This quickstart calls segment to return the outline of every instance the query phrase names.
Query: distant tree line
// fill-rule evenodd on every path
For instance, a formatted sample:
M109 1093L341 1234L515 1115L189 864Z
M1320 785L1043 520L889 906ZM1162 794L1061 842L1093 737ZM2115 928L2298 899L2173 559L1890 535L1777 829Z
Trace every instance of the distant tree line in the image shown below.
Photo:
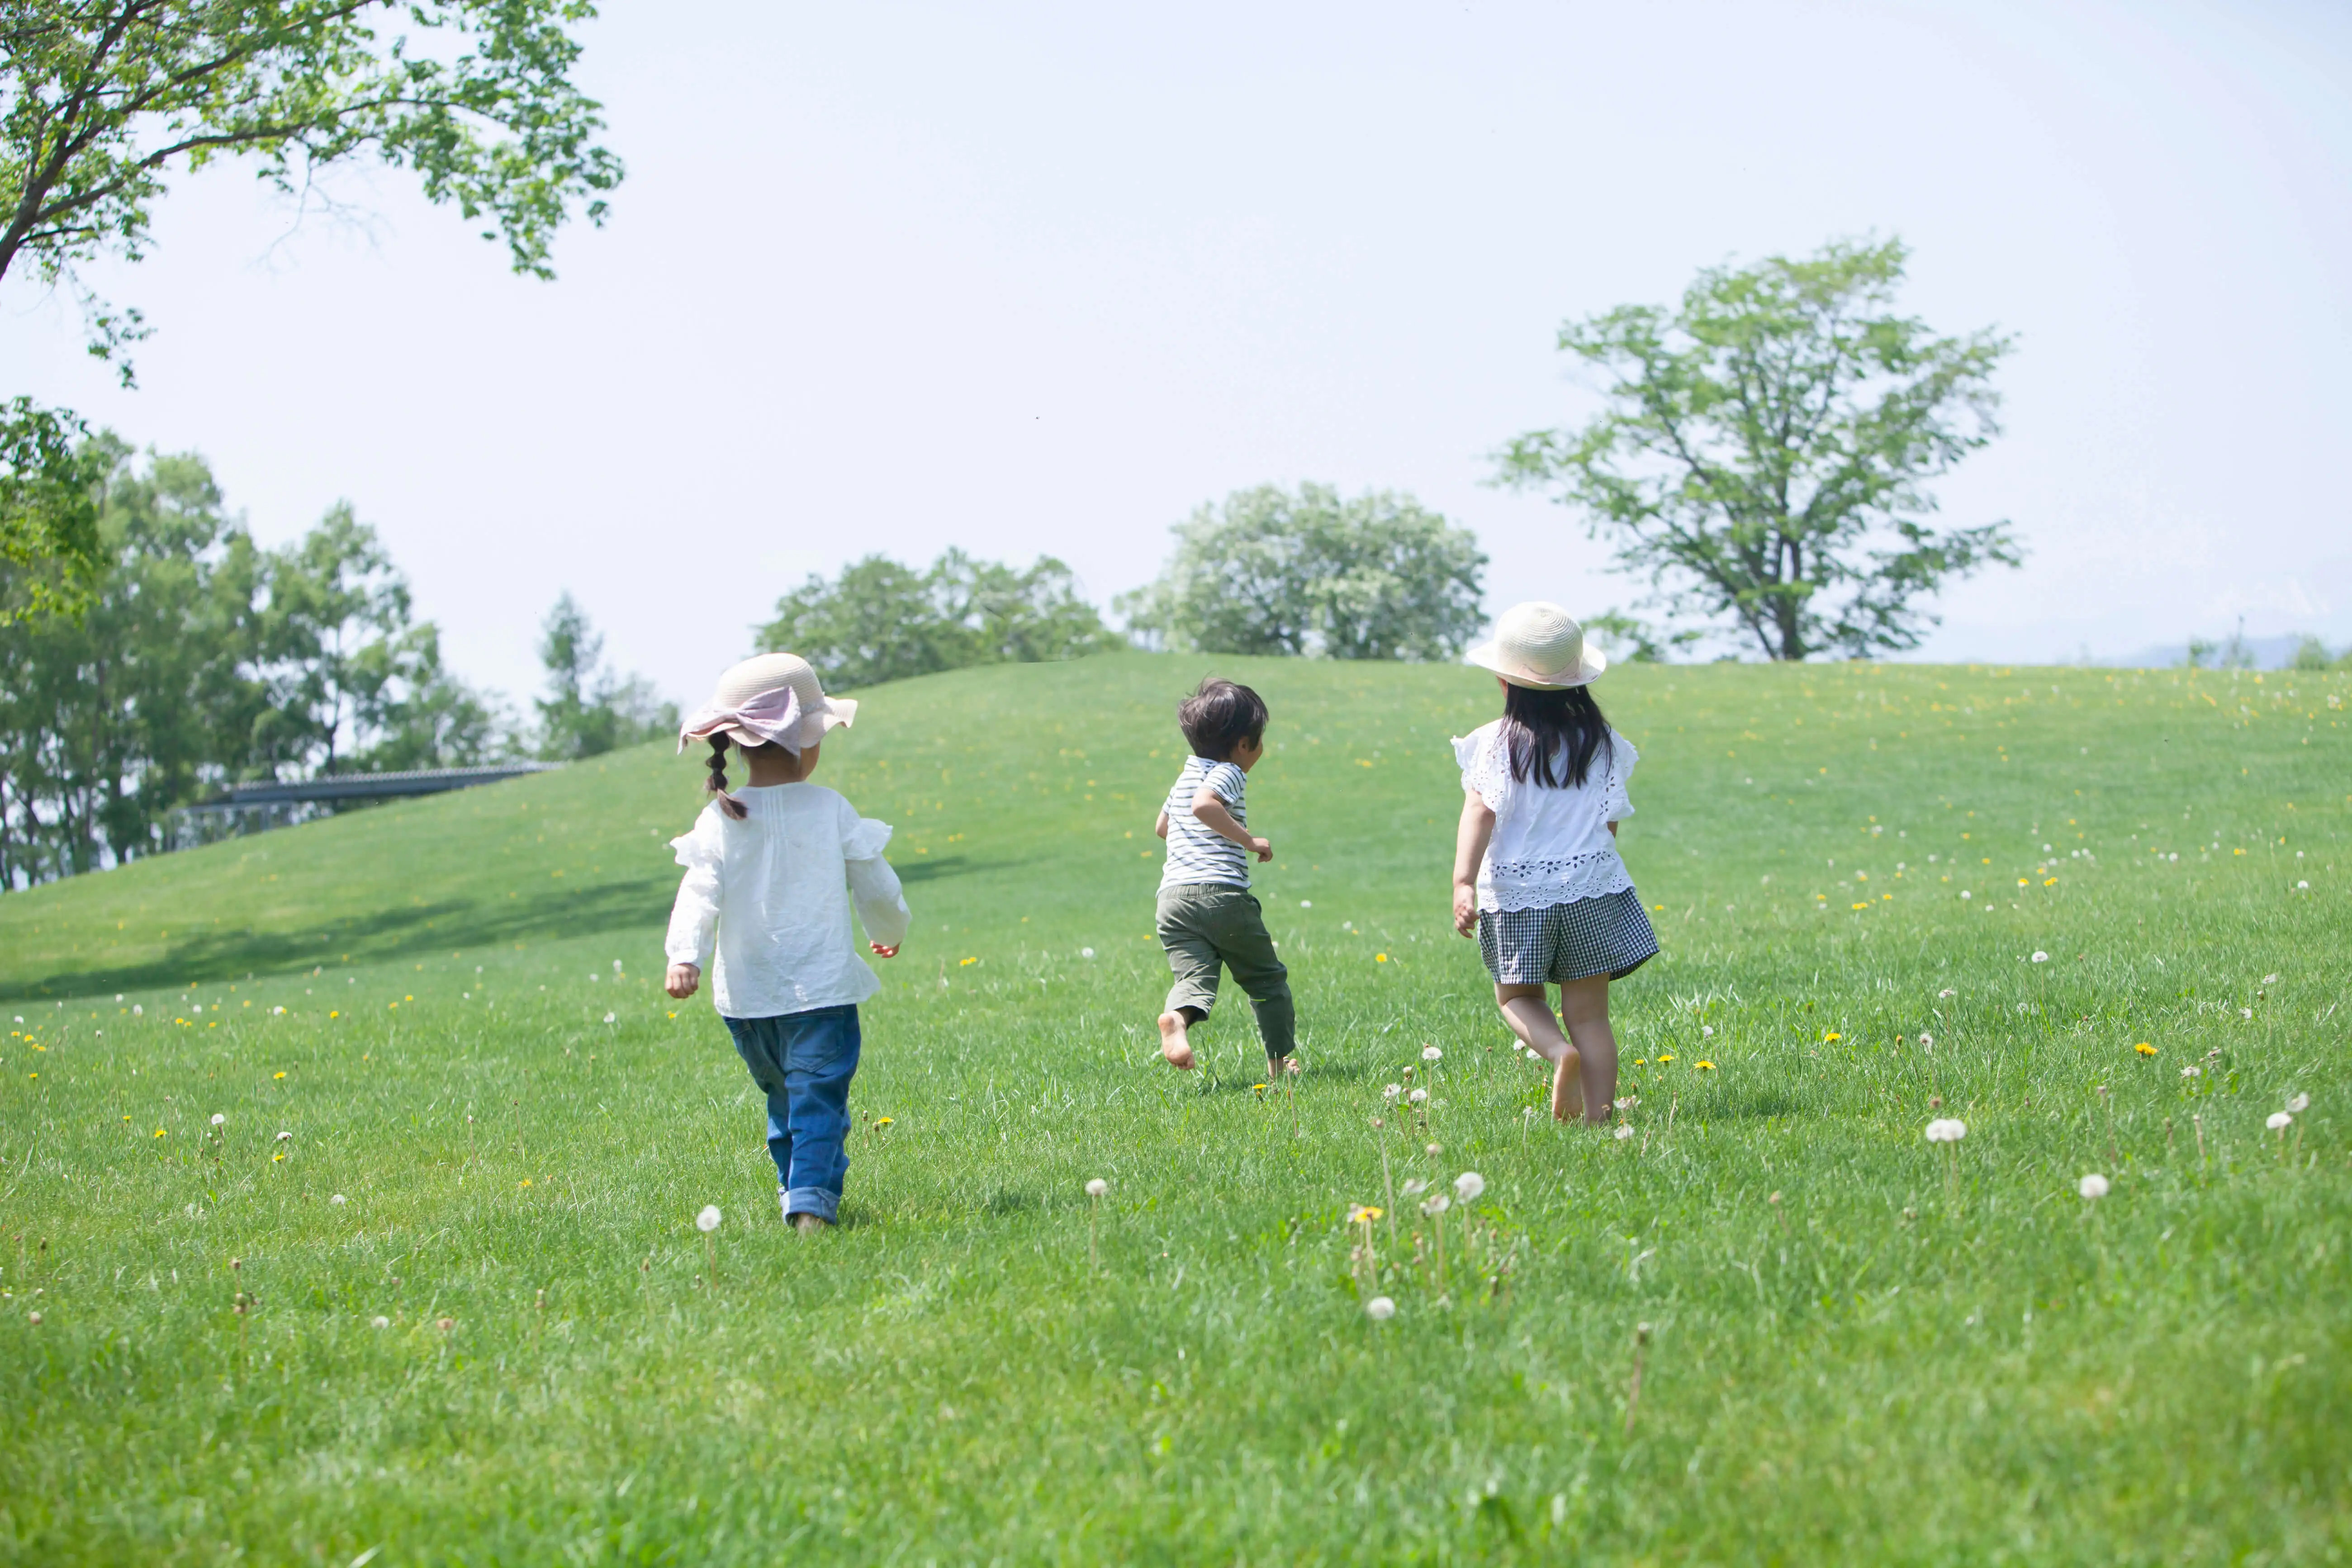
M340 503L300 540L266 549L229 513L207 465L193 455L138 458L119 438L99 437L76 457L94 478L89 513L98 545L74 613L24 615L0 622L0 890L76 874L174 847L174 813L233 783L477 764L526 754L568 760L669 731L677 718L639 679L620 679L600 665L601 642L568 595L550 616L541 651L550 679L534 724L520 723L499 698L468 686L444 667L438 627L415 618L409 588L373 531Z

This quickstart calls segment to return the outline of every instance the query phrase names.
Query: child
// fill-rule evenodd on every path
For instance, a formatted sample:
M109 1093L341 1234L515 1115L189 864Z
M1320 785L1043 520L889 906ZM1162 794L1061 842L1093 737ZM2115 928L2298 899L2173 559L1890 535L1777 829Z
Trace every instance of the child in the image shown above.
M726 671L711 701L682 726L679 742L709 741L708 791L715 796L688 833L670 844L686 868L667 936L667 993L677 999L693 995L717 937L714 1001L756 1083L767 1095L769 1146L777 1168L783 1217L804 1236L835 1222L846 1167L847 1096L862 1044L856 1006L879 988L851 943L849 891L877 955L894 957L911 919L898 880L881 855L893 829L860 816L841 795L806 782L818 764L822 740L830 728L853 722L856 702L826 698L808 662L791 654L767 654ZM730 795L724 771L730 739L746 758L750 785Z
M1557 605L1531 602L1503 615L1494 641L1470 650L1468 661L1497 673L1505 696L1504 717L1454 742L1465 792L1454 871L1454 923L1465 938L1475 930L1506 1021L1520 1040L1556 1065L1551 1103L1555 1118L1599 1124L1609 1119L1617 1080L1617 1051L1607 1012L1608 983L1629 974L1658 952L1657 941L1614 843L1618 822L1634 814L1625 783L1638 757L1633 746L1613 732L1585 687L1606 669L1604 656L1585 643L1580 625ZM1559 1022L1547 1005L1546 983L1560 987Z
M1244 802L1245 776L1261 758L1268 710L1255 690L1212 677L1180 706L1177 719L1192 752L1157 820L1154 832L1169 845L1158 897L1157 929L1175 979L1158 1023L1164 1058L1181 1070L1195 1066L1187 1031L1214 1007L1222 963L1251 1000L1267 1058L1270 1080L1296 1071L1294 1006L1286 978L1249 886L1248 854L1265 863L1274 857L1269 840L1248 834Z

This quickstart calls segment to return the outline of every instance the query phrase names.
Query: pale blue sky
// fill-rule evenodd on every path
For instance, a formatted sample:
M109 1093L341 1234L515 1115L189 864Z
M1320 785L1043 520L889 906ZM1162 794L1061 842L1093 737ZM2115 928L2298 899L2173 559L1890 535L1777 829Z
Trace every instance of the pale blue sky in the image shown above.
M466 675L520 694L533 686L536 621L568 586L606 631L616 660L695 698L787 586L877 548L919 563L952 542L992 557L1063 556L1101 601L1153 574L1173 522L1200 502L1265 479L1406 489L1476 531L1490 556L1490 604L1541 595L1594 610L1639 596L1559 508L1485 487L1493 447L1590 406L1551 342L1561 318L1676 294L1696 267L1878 231L1916 247L1907 306L1948 331L1996 323L2021 340L2003 376L2008 435L1942 487L1949 521L2012 521L2030 561L1948 593L1928 657L2029 659L2121 653L2232 627L2352 638L2352 533L2336 457L2352 425L2352 11L2316 4L1756 4L1112 7L610 4L583 67L631 171L607 229L567 234L552 286L510 278L497 249L389 174L340 179L341 213L296 217L236 167L175 182L150 261L97 277L156 326L131 395L81 359L71 308L17 280L0 292L0 346L18 387L76 405L143 444L202 450L263 539L292 536L341 496L384 533Z

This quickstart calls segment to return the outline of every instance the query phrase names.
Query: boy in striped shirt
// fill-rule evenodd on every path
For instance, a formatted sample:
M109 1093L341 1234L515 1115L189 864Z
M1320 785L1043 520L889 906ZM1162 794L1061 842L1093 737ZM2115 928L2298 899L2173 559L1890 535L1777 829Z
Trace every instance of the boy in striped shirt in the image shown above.
M1154 832L1169 845L1158 897L1157 929L1175 980L1158 1024L1165 1059L1181 1070L1196 1065L1187 1030L1205 1018L1215 1004L1222 964L1250 998L1268 1059L1269 1080L1296 1072L1294 1005L1286 973L1266 931L1258 901L1249 891L1248 856L1271 861L1271 843L1246 829L1245 775L1262 757L1268 710L1257 693L1244 686L1211 677L1180 706L1178 719L1192 752L1158 818Z

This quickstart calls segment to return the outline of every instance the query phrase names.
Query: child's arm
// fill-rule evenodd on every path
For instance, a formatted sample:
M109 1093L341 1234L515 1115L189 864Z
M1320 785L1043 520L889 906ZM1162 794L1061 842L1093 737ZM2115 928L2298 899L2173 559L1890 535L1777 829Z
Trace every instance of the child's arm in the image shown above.
M719 877L715 866L691 862L677 891L665 946L668 963L664 988L672 998L683 999L693 995L698 987L701 970L710 952L718 915Z
M1196 794L1192 805L1193 814L1198 821L1220 836L1255 854L1261 862L1270 861L1274 854L1268 839L1254 837L1234 817L1223 799L1211 788L1204 784Z
M899 880L887 862L877 855L870 858L847 860L846 867L851 890L873 952L885 958L895 956L907 935L911 918Z
M1465 804L1457 830L1457 847L1453 877L1454 921L1458 933L1468 938L1475 928L1477 914L1476 876L1486 856L1496 821L1496 814L1475 791L1465 791Z
M1163 840L1167 838L1170 828L1168 815L1164 807L1158 814L1154 830L1155 836Z

